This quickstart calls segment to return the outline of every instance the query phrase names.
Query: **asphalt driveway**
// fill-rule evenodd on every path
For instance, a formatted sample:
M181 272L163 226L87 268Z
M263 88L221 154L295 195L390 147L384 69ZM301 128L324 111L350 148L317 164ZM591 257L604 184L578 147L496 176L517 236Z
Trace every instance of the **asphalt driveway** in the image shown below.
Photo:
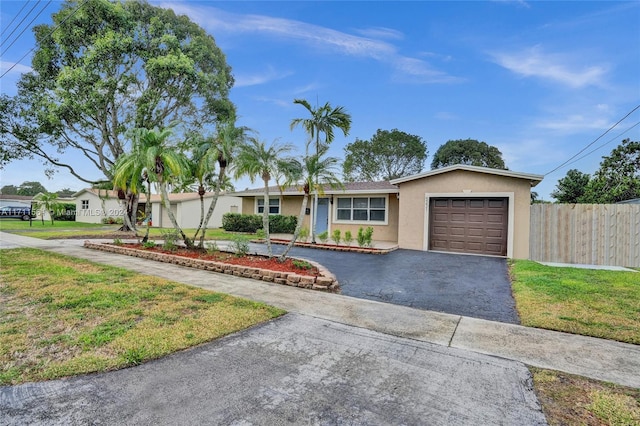
M377 255L303 248L296 247L290 251L290 256L306 258L319 262L335 274L345 295L435 311L515 324L519 324L519 319L512 294L506 259L491 257L428 252L399 249L385 255ZM283 246L274 245L274 252L282 253ZM252 245L257 250L264 252L264 245Z

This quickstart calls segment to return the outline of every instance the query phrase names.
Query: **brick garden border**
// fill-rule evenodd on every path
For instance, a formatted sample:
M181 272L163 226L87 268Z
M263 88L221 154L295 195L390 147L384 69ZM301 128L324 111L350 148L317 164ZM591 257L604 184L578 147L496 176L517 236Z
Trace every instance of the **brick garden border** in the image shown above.
M332 292L336 293L340 291L339 284L334 274L318 263L308 260L303 260L318 268L319 273L318 277L297 274L232 264L221 262L189 258L163 253L123 247L107 243L97 243L85 240L84 247L112 253L136 257L156 261L196 268L208 271L280 284L309 289Z
M399 248L397 246L386 249L381 249L373 247L362 247L338 245L295 241L294 246L298 247L309 248L333 251L348 252L382 255L387 254ZM278 239L271 239L271 244L288 245L290 241ZM256 243L265 243L265 239L258 239L250 241Z

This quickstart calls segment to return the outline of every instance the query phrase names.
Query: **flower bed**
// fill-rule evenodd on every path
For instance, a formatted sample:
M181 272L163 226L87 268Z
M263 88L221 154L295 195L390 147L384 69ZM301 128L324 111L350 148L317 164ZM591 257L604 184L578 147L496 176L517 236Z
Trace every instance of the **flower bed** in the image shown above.
M258 255L236 256L230 253L222 251L211 253L200 250L188 250L184 248L180 248L173 251L163 250L161 246L150 248L144 248L139 244L123 244L95 243L85 240L84 247L113 253L127 255L157 261L202 269L209 271L297 287L334 292L339 292L339 284L334 275L321 265L311 261L288 258L286 262L280 264L275 258L269 259L265 256ZM311 268L300 267L295 264L311 265Z
M372 247L347 246L343 245L314 243L296 241L295 246L299 247L321 249L334 251L351 252L371 254L386 254L397 249L397 246L392 248L383 249ZM286 245L290 243L290 240L276 239L271 238L271 244L277 244ZM263 243L266 241L261 239L261 240L252 241L258 243Z

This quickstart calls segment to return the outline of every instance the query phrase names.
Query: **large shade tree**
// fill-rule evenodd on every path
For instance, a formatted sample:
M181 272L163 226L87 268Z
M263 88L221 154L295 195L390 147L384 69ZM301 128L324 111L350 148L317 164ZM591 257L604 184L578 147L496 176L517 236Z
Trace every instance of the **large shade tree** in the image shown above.
M272 250L270 237L269 214L269 183L276 175L296 178L290 174L292 170L296 170L295 160L286 155L292 151L293 146L286 144L281 144L274 142L269 145L255 137L253 137L240 147L239 152L235 161L235 176L240 177L245 175L249 177L253 184L257 176L262 179L264 185L263 206L263 228L265 232L268 256L272 258Z
M234 116L234 108L227 95L234 81L224 55L211 36L185 16L178 16L171 10L153 6L144 1L66 0L49 25L39 25L34 28L36 43L31 72L23 75L18 84L18 96L12 97L0 96L0 165L17 158L40 158L49 168L65 168L78 179L89 184L102 180L112 180L115 161L131 148L125 130L135 128L164 128L178 119L186 132ZM128 211L134 221L138 199L129 193ZM75 153L74 160L63 160L59 153ZM93 171L86 172L86 165L93 166ZM95 180L96 171L103 176ZM84 164L84 173L78 166Z
M579 203L581 200L591 179L589 174L583 173L576 169L572 169L567 172L565 177L560 179L557 184L555 189L550 196L560 203Z
M497 169L507 169L499 149L486 143L471 139L465 139L463 140L449 140L444 145L440 146L434 155L431 165L432 169L440 168L457 164L485 167Z
M345 159L343 163L343 175L345 180L350 182L357 181L371 181L390 180L414 174L420 173L423 169L428 153L426 142L419 136L409 134L396 129L390 131L378 129L375 135L369 140L361 140L356 138L355 142L347 144L345 148Z
M299 125L304 129L308 136L306 147L307 157L309 157L310 149L312 146L316 156L319 156L321 152L326 153L326 149L334 139L335 135L335 129L339 129L343 132L344 136L348 135L351 128L351 115L346 111L344 107L340 106L333 108L328 101L324 105L313 108L307 100L301 99L295 99L294 103L302 106L306 109L310 116L306 118L293 118L290 124L291 131ZM312 242L315 242L317 212L318 202L318 193L314 193L314 201L312 231ZM316 184L319 178L316 177ZM320 137L323 133L324 137Z
M614 148L609 156L604 156L599 168L594 175L587 186L584 194L580 200L584 203L614 203L631 199L640 198L640 141L632 141L629 139L625 139L615 148Z

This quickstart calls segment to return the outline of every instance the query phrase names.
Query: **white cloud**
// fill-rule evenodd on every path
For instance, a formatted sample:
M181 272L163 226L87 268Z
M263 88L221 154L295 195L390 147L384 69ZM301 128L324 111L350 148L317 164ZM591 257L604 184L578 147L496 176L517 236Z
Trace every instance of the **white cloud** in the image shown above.
M0 61L0 71L3 73L13 67L7 74L7 75L27 73L32 71L32 68L30 66L26 66L18 63L18 64L11 62L4 61Z
M551 54L544 53L539 45L521 52L509 53L495 53L492 55L495 62L505 68L517 74L527 77L535 77L553 81L560 83L572 88L580 88L593 85L596 86L602 85L605 76L608 70L605 65L578 66L574 65L572 60L571 55Z
M278 37L309 44L322 48L330 49L342 54L356 57L373 59L383 63L387 63L395 69L397 74L403 74L415 81L422 83L449 83L459 80L443 72L435 70L425 61L399 54L396 46L388 42L370 37L364 37L350 34L332 29L299 21L253 14L245 15L229 13L219 9L210 7L205 8L192 6L186 3L166 3L161 6L173 9L176 13L188 15L194 21L216 34L223 32L230 34L238 34L253 33ZM398 37L401 33L385 28L378 28L376 36L388 38ZM368 33L373 36L372 32Z
M608 119L598 116L592 116L581 114L570 114L561 117L543 120L538 122L536 127L564 133L580 133L586 130L594 130L605 129L611 126L612 124Z
M371 27L373 28L361 29L354 30L359 34L360 34L366 37L381 39L389 39L400 40L404 38L404 34L397 30L384 27Z
M235 81L234 87L242 87L253 86L263 84L268 82L285 78L293 74L293 72L280 72L276 71L272 66L268 66L264 71L250 75L246 74L242 74L234 75Z
M443 120L447 121L454 120L458 120L460 117L452 113L446 112L447 111L442 111L435 114L435 118L439 120Z

